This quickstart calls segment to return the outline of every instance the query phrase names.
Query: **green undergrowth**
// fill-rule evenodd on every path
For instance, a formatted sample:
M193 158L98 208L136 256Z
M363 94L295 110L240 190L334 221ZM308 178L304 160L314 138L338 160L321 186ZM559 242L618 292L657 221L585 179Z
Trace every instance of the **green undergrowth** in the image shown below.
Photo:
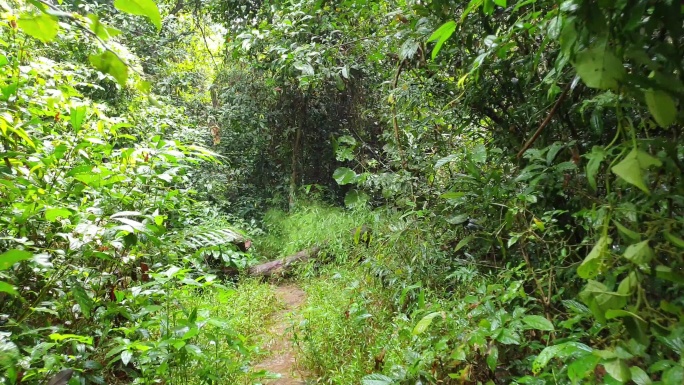
M296 329L294 341L300 361L308 372L321 383L379 385L429 383L460 384L545 383L547 374L552 376L554 371L537 374L552 358L540 353L554 341L567 343L567 355L583 350L583 344L575 342L591 313L580 303L566 303L572 318L564 323L554 324L545 313L539 299L529 293L535 291L523 265L489 270L465 260L451 260L431 241L432 235L425 230L424 218L397 217L388 213L353 212L313 206L299 209L292 215L271 211L266 219L266 226L275 231L261 241L263 246L280 241L291 252L315 243L316 239L328 239L334 258L301 265L295 278L307 293L307 301L302 310L302 321ZM374 233L368 246L354 240L354 232L348 228L367 222Z
M196 362L192 365L179 365L173 377L179 383L198 384L213 380L213 383L251 384L264 376L264 372L256 371L250 368L270 353L261 349L272 321L271 316L283 306L275 296L273 285L251 278L244 278L234 285L228 287L218 286L200 291L191 289L176 291L173 300L176 310L170 317L177 330L184 331L184 324L178 320L194 319L200 330L193 342L211 362Z
M367 210L348 211L337 207L332 207L321 204L309 204L300 206L290 213L274 209L267 211L264 217L264 226L268 234L256 240L255 244L260 253L269 259L289 255L313 246L322 246L330 254L343 259L353 244L355 228L376 222L378 217Z

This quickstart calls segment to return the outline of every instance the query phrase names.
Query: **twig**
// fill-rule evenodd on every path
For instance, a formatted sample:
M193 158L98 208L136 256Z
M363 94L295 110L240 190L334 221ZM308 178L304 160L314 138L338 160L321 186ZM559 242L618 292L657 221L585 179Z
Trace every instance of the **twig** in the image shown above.
M544 128L549 124L552 118L562 102L567 95L570 89L572 82L569 82L545 119L530 139L524 144L522 148L517 155L517 158L519 158L529 149L539 136Z

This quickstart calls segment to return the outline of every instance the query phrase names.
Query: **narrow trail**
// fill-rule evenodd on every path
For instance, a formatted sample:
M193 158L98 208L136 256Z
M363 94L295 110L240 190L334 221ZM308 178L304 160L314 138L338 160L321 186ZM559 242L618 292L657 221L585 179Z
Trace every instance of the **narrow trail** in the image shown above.
M287 331L291 324L291 319L290 314L295 314L295 320L299 311L305 300L305 292L300 288L291 284L276 287L276 295L280 301L284 303L285 307L274 315L275 321L269 332L271 339L266 341L263 349L272 352L272 355L257 365L255 369L259 370L264 369L281 375L281 378L273 380L265 380L263 384L274 385L302 385L307 384L296 367L296 360L294 348L291 341L291 332Z

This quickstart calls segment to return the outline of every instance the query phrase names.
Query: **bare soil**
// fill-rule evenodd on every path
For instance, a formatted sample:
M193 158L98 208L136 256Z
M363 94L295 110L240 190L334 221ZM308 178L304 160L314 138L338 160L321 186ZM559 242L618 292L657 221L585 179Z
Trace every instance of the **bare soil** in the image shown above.
M263 349L272 352L270 356L255 367L256 371L264 369L281 375L280 379L269 380L265 380L263 384L274 385L304 385L306 383L300 370L298 370L294 348L291 341L292 333L290 329L292 325L292 321L298 319L298 312L305 300L305 293L299 287L289 284L276 287L276 295L280 301L284 303L285 307L274 315L274 323L269 332L269 340L267 340Z

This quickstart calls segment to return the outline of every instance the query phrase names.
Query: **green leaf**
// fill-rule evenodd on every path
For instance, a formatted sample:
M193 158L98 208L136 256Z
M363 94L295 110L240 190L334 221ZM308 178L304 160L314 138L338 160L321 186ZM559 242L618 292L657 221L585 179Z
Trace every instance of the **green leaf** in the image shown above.
M644 92L645 96L645 100L649 110L658 124L662 127L667 127L675 122L677 115L677 108L675 102L669 94L663 91L648 90Z
M568 375L573 385L583 383L581 380L585 379L588 376L594 376L594 369L601 359L602 358L592 354L588 354L571 363L568 367Z
M465 194L464 192L456 192L450 191L440 195L440 198L449 200L452 199L456 199L461 198L466 195Z
M132 358L133 357L133 353L129 350L125 350L121 352L121 359L122 363L124 366L128 365Z
M605 151L602 147L594 146L591 153L586 156L590 159L586 167L586 174L589 185L596 191L597 186L596 179L596 175L599 168L606 155Z
M622 280L618 287L617 293L625 295L631 295L638 286L638 278L636 272L632 271Z
M449 39L454 32L456 28L456 21L449 21L442 25L437 30L432 33L427 42L436 41L436 43L432 51L432 61L436 57L445 41Z
M121 34L121 31L115 28L106 25L100 22L98 15L90 14L86 16L90 21L89 25L92 32L96 34L99 38L105 41L112 37L114 37Z
M13 266L16 263L25 260L31 259L34 255L28 251L13 249L0 254L0 271L6 270Z
M652 381L648 375L644 370L639 367L635 366L631 366L633 367L630 367L631 376L631 380L637 385L651 385Z
M3 281L0 281L0 292L9 293L7 294L14 295L18 295L18 293L13 285Z
M667 231L666 230L663 234L666 240L672 244L673 245L679 248L684 249L684 240L678 237Z
M465 246L471 241L475 238L471 235L470 235L460 240L456 247L455 246L454 251L458 251Z
M625 361L621 359L617 359L604 363L603 365L609 375L615 379L623 383L629 381L631 378L631 373L629 368Z
M50 208L45 211L45 217L47 221L53 222L57 221L57 219L61 217L64 218L69 218L72 214L70 210L62 208Z
M614 309L622 309L626 304L626 296L621 294L609 291L607 287L601 283L593 280L589 280L587 285L579 295L581 300L589 307L596 319L603 323L606 321L606 311Z
M436 162L434 167L435 169L436 170L448 163L453 162L458 160L458 156L456 154L452 154L445 157L441 158Z
M397 384L395 380L387 376L378 373L374 373L363 377L361 381L363 385L390 385Z
M506 345L520 345L520 336L514 331L508 328L503 328L500 333L495 339L499 342Z
M443 314L440 312L432 312L423 317L416 325L413 330L412 334L415 335L419 335L426 331L432 322L433 319L438 316Z
M349 207L361 206L365 204L368 200L368 196L364 193L360 192L356 190L350 190L345 196L344 201L346 206Z
M471 160L475 162L476 163L485 163L487 158L487 150L484 144L479 144L474 148L473 149L471 155Z
M99 55L91 55L89 58L90 62L95 68L104 73L112 75L120 85L125 86L128 76L128 66L116 55L108 50Z
M684 368L680 365L675 365L664 372L662 376L662 385L679 385L684 384Z
M556 357L560 359L564 359L572 356L581 355L592 352L592 348L584 344L577 342L566 342L560 344L546 347L536 358L533 363L533 372L536 374L540 372L548 363L552 359Z
M613 221L613 222L616 226L620 234L624 236L628 241L637 242L641 240L641 238L640 234L624 226L618 222L614 220Z
M159 31L161 28L161 16L158 8L154 1L150 0L114 0L114 6L120 11L135 15L144 16L148 17L151 22L155 25Z
M603 235L594 246L591 252L587 256L577 270L578 275L584 279L591 279L597 276L603 261L609 254L608 246L612 243L612 238Z
M643 191L648 194L650 193L644 182L644 172L648 167L653 166L661 167L662 163L661 161L645 152L635 149L633 149L625 158L611 169L615 174L627 182L639 188Z
M494 0L494 3L499 6L504 8L507 7L507 0Z
M673 282L680 283L684 283L684 276L671 268L667 266L662 265L658 265L655 269L656 273L656 277L667 280Z
M81 106L70 109L70 122L75 132L79 132L81 128L86 115L87 110L87 106Z
M578 52L575 58L575 66L577 73L587 86L591 88L606 89L616 89L619 81L625 76L625 71L621 60L612 52L608 50L606 46L597 46Z
M495 344L491 344L489 348L488 353L486 360L488 366L493 373L496 369L498 361L499 353L498 348Z
M554 331L554 326L549 320L542 316L536 315L529 315L522 318L522 322L526 324L529 328L538 330L547 331Z
M653 250L650 248L648 239L646 240L629 246L625 251L623 255L626 259L638 265L648 264L654 256Z
M358 175L352 170L348 168L343 167L335 170L333 174L333 177L339 185L344 185L349 184L355 181Z
M58 33L59 27L58 19L56 17L42 13L38 15L23 14L19 17L18 26L27 34L45 43L54 40Z
M82 312L85 317L90 317L90 312L94 305L94 303L85 290L80 284L77 283L72 286L72 293L76 302L77 302Z

